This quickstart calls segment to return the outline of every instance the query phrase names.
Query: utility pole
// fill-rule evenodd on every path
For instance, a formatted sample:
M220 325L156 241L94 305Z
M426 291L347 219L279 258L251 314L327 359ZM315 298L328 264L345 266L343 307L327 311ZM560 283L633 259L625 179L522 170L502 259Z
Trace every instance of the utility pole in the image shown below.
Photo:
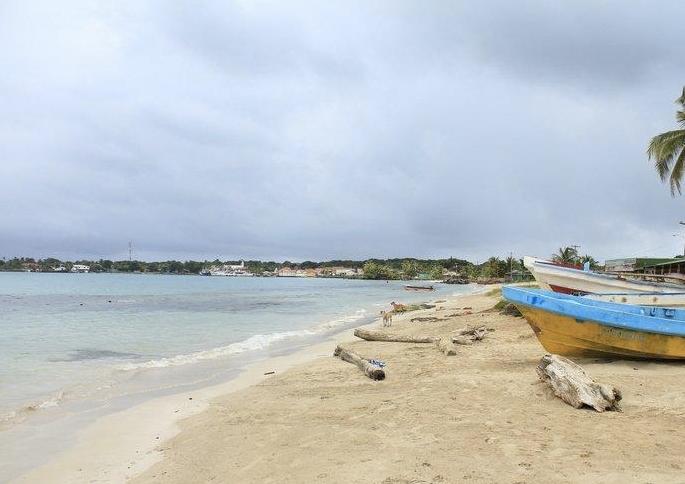
M685 222L681 221L678 223L681 225L685 225ZM685 258L685 245L684 247L684 251L683 254Z

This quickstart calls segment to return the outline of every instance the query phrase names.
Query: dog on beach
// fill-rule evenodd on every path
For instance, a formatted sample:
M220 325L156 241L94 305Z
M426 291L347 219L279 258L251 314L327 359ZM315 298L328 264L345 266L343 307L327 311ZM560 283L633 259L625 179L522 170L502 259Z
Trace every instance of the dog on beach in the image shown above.
M385 327L390 327L392 324L392 312L388 312L384 310L379 313L382 315L383 322L382 326Z

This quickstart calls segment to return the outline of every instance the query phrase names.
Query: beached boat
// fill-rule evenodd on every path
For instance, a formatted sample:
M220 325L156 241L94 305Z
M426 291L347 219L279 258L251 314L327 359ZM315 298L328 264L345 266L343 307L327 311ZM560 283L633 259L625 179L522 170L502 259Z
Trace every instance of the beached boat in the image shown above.
M536 289L512 287L503 287L503 295L506 300L514 304L527 320L541 344L547 351L560 355L582 357L610 357L668 359L685 359L685 310L660 307L648 307L608 302Z
M405 285L405 290L414 291L433 291L435 290L433 286L423 286Z
M526 256L524 260L524 265L532 274L542 289L545 289L560 293L577 295L590 294L643 293L680 293L685 292L685 286L674 279L670 282L664 282L670 278L659 275L640 275L642 279L624 276L613 273L602 273L565 266L542 259Z

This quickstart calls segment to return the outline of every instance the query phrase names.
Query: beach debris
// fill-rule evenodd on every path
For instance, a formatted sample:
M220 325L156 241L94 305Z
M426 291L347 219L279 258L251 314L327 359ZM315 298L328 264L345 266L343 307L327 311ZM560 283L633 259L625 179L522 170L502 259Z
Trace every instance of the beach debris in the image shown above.
M456 350L450 338L442 338L435 336L414 336L393 334L361 328L357 328L354 332L355 336L368 341L394 342L407 343L435 344L445 355L452 356L457 354Z
M522 317L522 314L517 307L513 304L509 303L504 306L500 311L501 314L508 315L516 317Z
M362 339L369 341L395 342L410 343L434 343L438 342L440 338L432 336L414 336L393 334L381 331L371 330L363 328L358 328L354 330L354 335Z
M438 349L443 352L447 356L453 356L457 355L457 351L452 341L448 338L441 338L437 343Z
M467 325L465 328L456 331L457 335L452 337L452 342L456 344L463 345L472 345L476 341L483 340L488 331L494 331L494 329L481 325L472 327Z
M275 374L275 371L267 371L269 372L265 372L264 375L270 375Z
M412 318L411 317L410 322L434 322L442 320L441 318L431 316L429 317L418 317Z
M594 409L598 412L609 410L621 411L619 402L622 398L620 390L610 385L601 384L594 381L581 366L566 358L552 354L546 354L540 361L536 369L537 373L541 380L547 383L552 387L554 394L566 403L576 408L586 406Z
M436 307L436 304L414 304L406 305L401 303L391 302L392 310L395 313L400 313L413 311L425 309L432 309Z
M371 363L370 360L363 358L357 354L338 345L334 352L334 356L338 357L342 360L356 365L365 375L374 380L380 381L385 379L385 370L381 367ZM380 360L371 360L377 362ZM382 366L385 366L384 362Z

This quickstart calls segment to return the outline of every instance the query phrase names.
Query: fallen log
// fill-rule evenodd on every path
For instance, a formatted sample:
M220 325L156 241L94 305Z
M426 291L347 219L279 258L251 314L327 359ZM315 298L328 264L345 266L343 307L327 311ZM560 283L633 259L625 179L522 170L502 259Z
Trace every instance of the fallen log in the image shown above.
M395 342L414 343L435 343L439 341L439 337L427 336L411 336L394 334L362 328L358 328L354 330L354 335L362 339L369 341Z
M467 326L457 331L458 335L463 336L469 338L473 341L478 341L483 340L489 329L483 325L477 326Z
M416 317L410 319L410 322L436 322L441 320L441 318L435 317Z
M557 355L547 354L541 360L536 369L541 380L550 384L556 396L575 408L586 406L593 408L598 412L609 410L621 411L619 403L622 397L620 390L612 386L596 383L580 366L568 359Z
M463 345L472 345L474 341L470 338L465 336L458 335L452 337L452 341L454 344Z
M334 352L334 356L338 357L344 361L354 364L359 367L359 368L365 375L374 380L385 380L385 371L380 367L372 364L366 359L351 351L345 349L338 345Z
M441 338L437 343L438 348L447 356L453 356L457 354L456 348L453 343L449 338Z

